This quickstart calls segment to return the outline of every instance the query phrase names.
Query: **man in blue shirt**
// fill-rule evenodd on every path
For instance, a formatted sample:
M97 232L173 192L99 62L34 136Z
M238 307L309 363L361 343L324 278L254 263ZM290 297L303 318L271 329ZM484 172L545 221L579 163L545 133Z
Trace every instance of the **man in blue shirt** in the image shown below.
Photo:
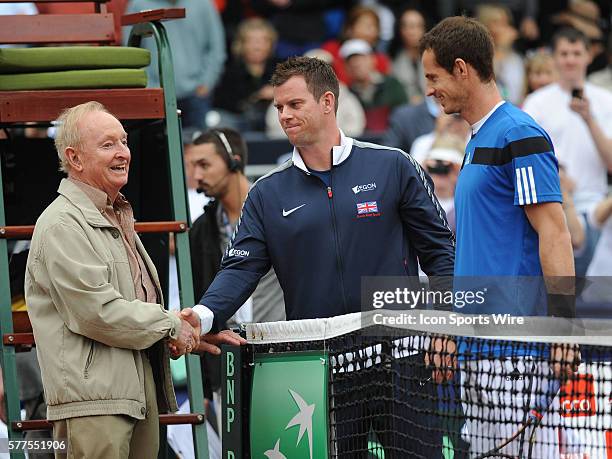
M472 127L472 138L466 148L464 164L457 183L455 199L457 232L455 275L459 283L466 282L460 277L481 278L488 276L506 276L508 285L496 290L493 299L459 312L488 314L502 312L514 315L544 315L569 316L572 310L573 290L561 281L574 277L572 246L562 208L557 163L550 137L532 118L501 98L493 71L493 44L489 34L482 24L468 17L452 17L442 21L423 37L421 44L423 66L427 82L427 95L435 97L446 114L459 113ZM538 408L538 396L550 394L550 399L542 408L547 408L556 394L559 381L574 369L574 350L553 346L550 352L555 361L567 363L563 365L544 359L544 355L523 346L500 347L479 340L468 343L459 341L460 358L464 352L472 352L472 358L461 360L462 398L466 421L464 436L470 443L470 453L477 455L495 451L516 456L529 449L530 431L524 433L502 447L525 423L528 412ZM557 441L554 429L546 417L535 433L535 457L553 457ZM523 289L524 283L537 284L543 275L546 279L548 298L544 305L533 288Z

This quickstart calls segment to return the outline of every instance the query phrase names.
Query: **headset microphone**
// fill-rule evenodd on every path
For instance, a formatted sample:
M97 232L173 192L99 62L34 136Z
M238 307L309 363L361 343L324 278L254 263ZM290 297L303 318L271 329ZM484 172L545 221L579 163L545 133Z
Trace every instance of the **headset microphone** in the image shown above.
M224 132L220 130L216 129L211 129L211 131L219 140L222 145L225 152L227 156L227 163L229 171L233 172L241 169L242 165L241 160L234 157L234 153L230 143L227 138Z
M232 171L229 170L213 184L208 187L209 193L216 189L217 187ZM204 189L198 186L196 189L197 194L198 193L206 193ZM211 194L207 195L212 197Z

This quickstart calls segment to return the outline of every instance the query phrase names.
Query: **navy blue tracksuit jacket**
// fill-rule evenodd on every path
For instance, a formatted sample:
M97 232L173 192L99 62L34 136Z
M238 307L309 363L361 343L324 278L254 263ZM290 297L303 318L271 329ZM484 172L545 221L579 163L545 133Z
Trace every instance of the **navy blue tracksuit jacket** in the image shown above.
M342 145L333 148L330 187L320 178L310 173L296 149L290 160L257 181L250 190L235 232L222 261L222 268L200 302L215 313L214 326L229 319L252 293L261 277L273 266L283 289L288 320L328 317L361 311L361 276L418 276L417 259L425 273L431 276L452 276L454 261L454 236L447 223L445 214L433 193L433 182L412 157L400 150L353 140L342 135Z

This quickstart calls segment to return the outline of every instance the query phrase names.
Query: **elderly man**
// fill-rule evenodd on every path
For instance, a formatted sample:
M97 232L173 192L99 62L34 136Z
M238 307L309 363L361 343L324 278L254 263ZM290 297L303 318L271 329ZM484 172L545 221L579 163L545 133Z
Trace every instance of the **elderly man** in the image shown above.
M200 330L163 308L160 285L156 270L134 230L134 219L131 206L119 191L127 182L131 157L126 134L120 122L98 102L89 102L66 110L61 114L56 139L60 167L68 176L59 186L59 196L42 214L36 224L27 265L25 293L37 346L48 410L47 417L53 424L55 438L67 439L68 457L105 458L156 457L159 443L158 413L177 409L169 368L167 340L177 354L189 352L199 344Z

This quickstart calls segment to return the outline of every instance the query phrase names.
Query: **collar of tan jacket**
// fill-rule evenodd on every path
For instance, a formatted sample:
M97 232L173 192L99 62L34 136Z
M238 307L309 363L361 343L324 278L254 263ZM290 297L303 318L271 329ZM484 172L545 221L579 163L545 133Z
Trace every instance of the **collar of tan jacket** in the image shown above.
M103 192L81 182L77 183L76 180L64 178L59 184L58 193L66 198L80 210L88 224L95 227L111 227L113 226L103 215L101 210L97 206L94 200L98 201L98 204L102 203L102 210L106 205L107 195ZM104 195L103 199L94 192L91 196L83 190L83 185Z

